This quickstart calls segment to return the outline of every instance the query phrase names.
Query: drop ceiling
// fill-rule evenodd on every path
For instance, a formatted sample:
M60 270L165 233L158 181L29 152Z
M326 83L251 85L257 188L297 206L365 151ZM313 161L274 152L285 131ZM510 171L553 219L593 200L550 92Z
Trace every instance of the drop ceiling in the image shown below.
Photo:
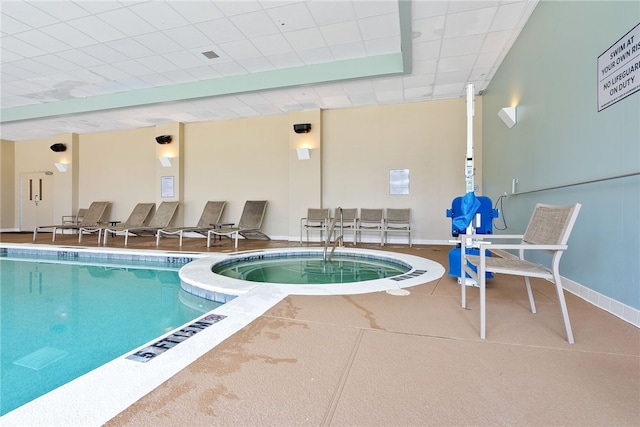
M469 82L479 94L488 84L537 4L538 0L490 1L373 0L257 1L110 1L1 1L0 138L17 141L52 137L59 134L98 132L154 126L162 123L211 121L278 114L307 109L332 109L393 104L462 97Z

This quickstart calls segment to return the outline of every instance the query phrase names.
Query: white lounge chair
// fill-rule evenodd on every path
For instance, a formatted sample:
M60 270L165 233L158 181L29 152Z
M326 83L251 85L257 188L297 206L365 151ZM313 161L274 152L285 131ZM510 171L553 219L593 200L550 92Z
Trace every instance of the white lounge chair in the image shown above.
M242 214L237 227L227 226L212 229L207 232L207 247L210 247L212 236L224 236L234 238L235 242L234 248L238 249L238 239L240 234L246 238L253 238L269 240L269 237L260 230L264 217L266 211L267 201L246 201Z
M124 228L139 227L144 225L151 212L155 207L155 203L140 203L135 206L127 220L123 223L118 225ZM78 243L82 242L83 236L85 234L89 234L98 233L98 245L100 243L103 230L108 226L103 222L96 226L81 226L78 231Z
M125 238L125 246L127 246L129 235L155 235L159 229L168 227L174 216L178 206L179 202L175 201L170 203L166 201L161 203L154 215L147 225L139 227L105 227L103 231L103 244L106 245L107 243L109 233L120 234L124 234Z
M185 232L191 232L201 234L205 237L209 230L218 227L226 202L224 201L208 201L205 206L196 227L182 227L161 229L157 230L156 237L156 247L160 244L161 235L179 235L179 246L182 247L183 241L183 236Z
M33 241L37 239L38 232L51 231L52 233L52 242L56 239L57 230L77 230L81 227L99 227L103 216L107 208L110 204L110 202L93 202L88 209L82 219L79 223L71 224L67 223L65 224L42 226L38 226L34 228Z

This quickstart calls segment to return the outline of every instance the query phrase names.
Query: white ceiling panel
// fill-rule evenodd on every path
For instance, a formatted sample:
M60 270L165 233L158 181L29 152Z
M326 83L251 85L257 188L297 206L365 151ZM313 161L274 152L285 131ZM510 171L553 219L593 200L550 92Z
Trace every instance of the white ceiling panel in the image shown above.
M462 97L469 82L480 92L487 86L539 0L497 0L493 1L423 0L292 0L218 1L214 0L92 1L59 0L47 2L4 1L0 4L1 138L15 140L50 137L67 132L80 133L133 128L175 121L190 122L277 114L306 109L334 109ZM182 84L201 85L205 94L212 78L223 88L228 77L253 82L252 76L262 73L263 91L190 99L174 97L155 104L146 102L145 93L182 93L177 85L174 90L159 92L155 89ZM119 99L94 96L140 91L140 104L100 110L99 99ZM333 77L344 71L343 60L350 60L356 73L367 73L371 77L330 82L313 71L319 66ZM67 100L87 101L99 110L77 114L66 113ZM309 77L317 83L296 87L286 79L308 66ZM385 61L410 64L410 69L389 71ZM211 51L219 56L210 59L201 54Z

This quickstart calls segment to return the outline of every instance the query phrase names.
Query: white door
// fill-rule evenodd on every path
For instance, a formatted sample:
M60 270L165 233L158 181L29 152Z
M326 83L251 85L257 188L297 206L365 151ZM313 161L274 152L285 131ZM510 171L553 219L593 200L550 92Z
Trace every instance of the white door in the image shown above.
M54 224L52 219L53 205L53 179L52 172L39 172L35 173L25 173L21 174L21 204L20 231L32 231L37 226L50 225Z

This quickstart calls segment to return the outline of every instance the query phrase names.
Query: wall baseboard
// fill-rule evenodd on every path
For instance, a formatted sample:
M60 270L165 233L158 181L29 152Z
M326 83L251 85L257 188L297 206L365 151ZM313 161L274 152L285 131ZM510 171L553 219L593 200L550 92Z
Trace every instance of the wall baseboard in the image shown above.
M569 279L562 277L564 289L602 309L639 328L640 328L640 310L636 309L597 292Z

